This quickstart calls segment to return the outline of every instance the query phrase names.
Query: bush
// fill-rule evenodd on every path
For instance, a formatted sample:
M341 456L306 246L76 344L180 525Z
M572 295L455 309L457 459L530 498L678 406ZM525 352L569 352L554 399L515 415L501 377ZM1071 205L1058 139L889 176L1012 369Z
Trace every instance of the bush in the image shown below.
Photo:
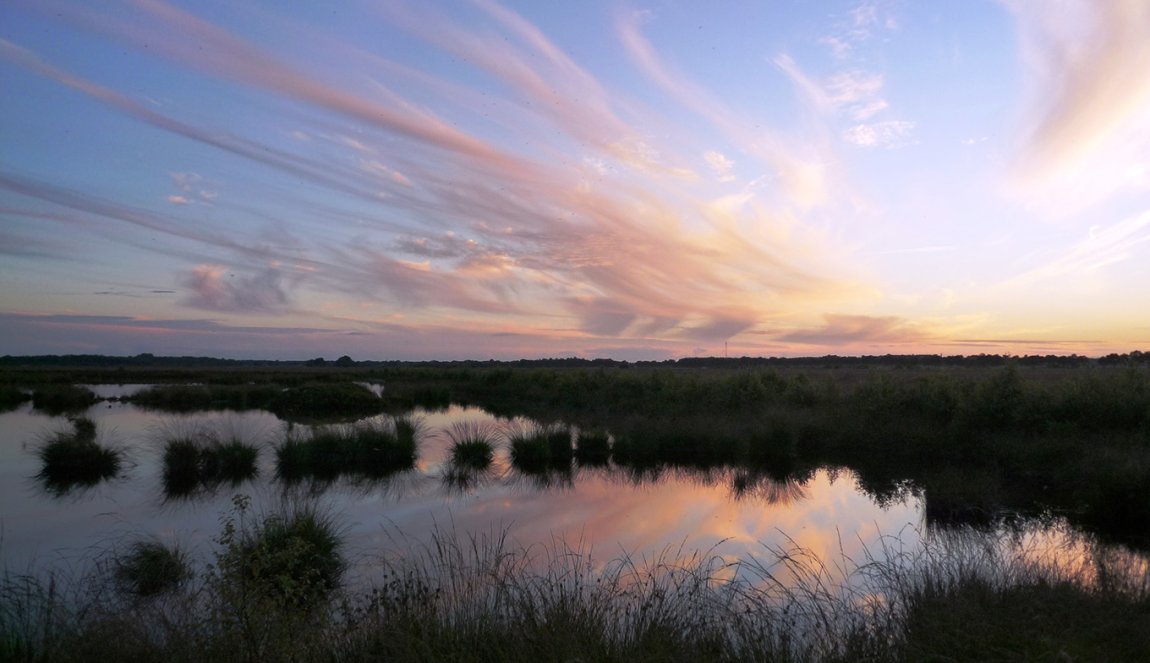
M153 541L134 542L126 554L116 559L114 575L121 590L137 597L146 598L177 589L192 577L186 554L177 548L170 548L159 542Z
M244 528L244 511L247 507L246 498L236 497L241 520L238 529L234 521L228 521L220 541L223 547L217 562L221 582L232 584L239 594L236 598L253 595L300 608L313 606L340 585L347 565L342 555L343 539L331 518L308 506L289 508L282 513L264 516L253 528Z

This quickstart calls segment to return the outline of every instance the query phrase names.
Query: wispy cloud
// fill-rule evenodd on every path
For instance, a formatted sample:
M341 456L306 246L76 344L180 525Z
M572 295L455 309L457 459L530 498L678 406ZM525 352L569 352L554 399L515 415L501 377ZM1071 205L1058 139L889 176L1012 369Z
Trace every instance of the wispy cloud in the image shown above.
M1003 287L1029 287L1036 284L1066 277L1080 279L1109 266L1129 260L1138 254L1138 246L1150 242L1150 212L1144 212L1108 226L1095 226L1087 230L1087 236L1035 267L1006 282Z
M877 35L897 30L900 24L892 9L892 2L888 0L862 0L835 20L829 33L817 40L829 49L832 55L839 60L847 60L856 56L859 49Z
M732 170L735 164L732 160L720 152L712 150L708 150L704 155L704 159L716 175L720 182L730 182L735 180Z
M883 75L858 69L853 69L836 73L821 81L810 77L789 54L776 55L772 62L785 73L808 104L825 121L845 118L854 123L841 130L841 140L857 147L876 148L898 148L912 143L911 135L916 126L914 121L900 120L872 121L874 117L888 110L890 105L881 95L884 83Z
M736 144L767 163L782 183L791 200L803 209L826 204L829 198L827 171L819 158L796 154L797 150L788 147L782 138L761 124L741 117L703 87L667 64L642 32L641 27L648 15L634 12L619 21L618 33L631 58L647 76L686 108L704 118Z
M144 230L178 240L153 249L182 258L177 280L185 306L235 315L300 314L303 303L320 296L347 310L371 304L374 310L489 323L503 316L563 335L576 328L586 337L723 340L768 321L780 306L808 311L855 289L847 251L797 221L796 215L829 201L828 174L816 149L812 159L720 102L712 92L671 70L631 17L620 22L619 36L638 67L683 106L707 120L740 152L739 169L766 169L771 185L733 189L735 158L709 145L682 146L679 141L659 141L632 128L666 120L652 109L637 110L575 63L535 27L510 9L485 1L476 6L488 20L481 30L450 18L437 23L423 6L390 5L378 15L504 84L530 139L498 146L480 131L441 118L469 112L479 92L458 81L410 71L360 52L375 78L362 88L336 86L224 28L157 0L140 0L137 16L97 15L71 4L61 9L79 24L93 25L122 44L286 104L269 103L291 140L273 144L181 120L179 107L159 110L105 84L76 75L15 44L0 43L0 56L139 122L292 178L300 204L289 217L257 208L276 232L231 229L225 219L248 208L195 171L169 170L173 189L161 214L27 177L0 174L0 188L75 212L95 227ZM391 75L444 102L435 114L387 86ZM862 101L869 82L843 80L829 98ZM212 203L212 218L201 219L191 202ZM694 176L690 164L709 169L715 178ZM346 196L342 205L327 203L331 191ZM154 44L155 29L168 37Z
M855 146L869 148L895 148L907 145L913 142L911 135L917 123L906 121L886 121L867 124L856 124L844 130L842 136L843 140Z
M882 316L848 315L826 314L824 318L824 324L816 328L792 331L778 336L776 340L810 345L831 346L864 347L871 344L913 344L933 340L937 336L920 325L896 316Z
M1024 61L1032 84L1028 111L1023 118L1025 137L1016 161L1016 179L1031 200L1059 213L1090 205L1121 189L1150 190L1145 165L1150 149L1150 19L1150 4L1137 0L1090 1L1086 0L1063 0L1054 11L1044 4L1004 0L1018 20Z

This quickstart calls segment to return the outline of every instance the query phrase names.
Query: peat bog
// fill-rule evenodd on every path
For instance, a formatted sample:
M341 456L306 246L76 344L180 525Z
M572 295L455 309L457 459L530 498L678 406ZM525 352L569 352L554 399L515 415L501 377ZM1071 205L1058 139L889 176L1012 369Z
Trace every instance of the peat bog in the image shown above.
M0 592L0 653L15 660L81 660L86 655L181 661L194 651L213 652L219 660L288 659L627 660L921 660L943 655L971 661L992 650L1008 658L1071 656L1072 660L1132 660L1149 648L1150 618L1150 369L1143 363L1107 365L1021 362L952 366L898 363L854 365L578 366L396 365L236 371L205 368L5 370L0 388L11 417L58 417L31 447L35 486L51 499L85 500L84 490L116 476L151 474L162 488L156 502L199 515L201 499L214 505L215 534L195 552L151 532L96 553L101 561L57 589L68 574L54 568L25 573L7 567ZM916 533L850 531L836 546L802 537L743 543L734 557L725 538L712 553L687 547L605 554L579 546L577 513L628 517L644 494L661 505L634 512L681 518L704 502L721 513L767 513L801 531L809 520L787 523L785 514L831 488L841 476L884 513L917 510ZM317 506L330 496L379 504L368 512L385 519L433 504L482 523L465 505L479 498L479 511L515 500L522 515L539 504L559 505L551 540L520 540L506 522L488 521L486 533L437 521L424 536L387 535L389 553L369 557L350 543L347 516ZM117 416L199 421L149 433L150 446L118 443ZM263 436L235 435L203 422L258 411L282 423ZM84 385L108 381L153 384L102 406ZM257 508L242 494L266 492Z

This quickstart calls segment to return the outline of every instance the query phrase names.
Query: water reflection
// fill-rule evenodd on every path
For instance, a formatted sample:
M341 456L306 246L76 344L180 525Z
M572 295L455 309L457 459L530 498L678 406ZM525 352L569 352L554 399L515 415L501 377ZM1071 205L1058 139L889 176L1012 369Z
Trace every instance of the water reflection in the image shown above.
M790 505L808 498L804 487L809 478L787 477L780 480L769 474L752 470L740 469L732 472L731 483L731 495L734 500L759 500L772 505Z
M161 538L183 537L191 550L209 551L235 490L251 495L257 509L275 510L285 499L323 502L345 523L349 550L376 551L399 531L414 545L434 537L434 523L448 523L461 533L498 529L517 544L529 546L558 539L577 543L606 560L622 554L641 556L668 550L711 550L727 561L743 560L746 570L771 558L771 550L794 547L833 569L837 560L860 560L934 548L956 551L965 543L947 538L956 531L994 542L997 554L1047 551L1057 563L1093 569L1087 579L1093 583L1144 563L1146 558L1095 544L1069 541L1066 520L1010 519L1000 514L972 521L952 505L964 505L962 487L969 477L956 476L950 494L941 483L926 492L911 483L867 479L845 469L811 467L770 459L748 468L706 462L678 465L654 458L618 456L614 433L499 418L473 407L419 412L414 454L403 470L373 473L353 459L331 471L287 472L280 452L290 440L312 440L332 427L285 424L266 412L204 412L177 417L146 411L128 403L94 406L84 414L134 462L126 478L107 484L66 506L21 482L41 470L35 444L52 426L72 430L64 419L45 417L26 406L0 416L0 521L4 529L3 562L18 568L51 550L81 549L105 538L110 525ZM201 450L236 438L259 451L242 473L207 468ZM382 415L336 430L347 438L368 430L368 466L382 439L397 437L399 418ZM196 440L195 472L187 476L173 473L166 442L181 435ZM453 450L467 433L481 432L492 452L483 465L453 462ZM546 461L533 464L513 449L517 437L537 441ZM317 464L331 461L327 454L317 454Z

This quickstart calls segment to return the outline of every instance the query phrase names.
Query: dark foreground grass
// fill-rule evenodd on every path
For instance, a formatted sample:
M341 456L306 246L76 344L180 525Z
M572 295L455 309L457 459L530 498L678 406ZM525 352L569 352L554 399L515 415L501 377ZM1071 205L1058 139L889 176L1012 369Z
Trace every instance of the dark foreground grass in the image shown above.
M158 541L137 541L131 545L126 553L113 559L114 577L120 591L141 598L153 597L166 592L173 592L190 579L192 575L187 553L177 547L170 547Z
M373 585L353 588L341 584L344 566L339 531L331 519L306 508L260 517L250 515L241 499L237 517L227 519L213 562L193 581L149 595L131 592L116 598L93 576L88 587L62 590L52 581L7 573L0 580L0 660L23 661L481 661L965 661L1006 660L1141 661L1150 649L1150 576L1145 561L1099 552L1084 564L1042 562L972 531L905 552L893 538L862 560L822 560L793 543L736 563L711 553L668 549L650 558L621 557L602 564L587 551L559 543L522 549L500 532L465 536L439 532L426 544L400 540L377 560Z

